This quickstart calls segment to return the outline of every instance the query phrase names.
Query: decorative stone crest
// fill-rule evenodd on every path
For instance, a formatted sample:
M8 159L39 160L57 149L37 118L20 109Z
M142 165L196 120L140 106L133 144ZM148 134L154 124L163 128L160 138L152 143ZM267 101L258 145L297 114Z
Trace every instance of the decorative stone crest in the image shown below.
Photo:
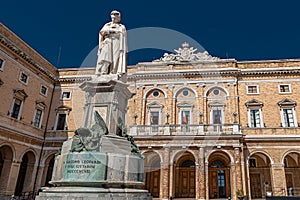
M221 60L220 58L211 56L207 51L195 53L197 50L196 48L192 47L190 47L188 43L187 44L186 42L182 44L182 48L177 49L179 50L173 50L178 54L174 54L164 53L163 57L153 61L156 62L187 62L206 61L214 61Z

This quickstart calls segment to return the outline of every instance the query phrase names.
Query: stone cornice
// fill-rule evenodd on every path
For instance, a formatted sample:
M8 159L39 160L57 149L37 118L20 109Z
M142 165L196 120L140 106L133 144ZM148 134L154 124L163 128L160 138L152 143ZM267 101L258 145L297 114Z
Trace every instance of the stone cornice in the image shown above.
M248 69L241 69L240 72L241 76L253 76L270 75L283 75L292 74L299 75L300 73L300 67L288 67L286 68L266 68Z
M247 142L253 141L254 142L271 142L284 141L288 141L292 142L296 141L300 141L300 136L298 135L248 135L244 136L244 141Z
M261 76L266 75L270 76L277 75L300 75L300 67L289 67L285 68L270 68L248 69L226 68L208 69L190 70L178 70L150 71L145 71L129 74L128 75L128 79L129 81L141 79L160 79L181 78L188 78L197 77L201 76L201 77L232 76L237 76L241 77L246 76Z
M51 71L46 68L49 66L54 69L56 68L47 61L44 62L47 64L44 64L48 66L44 67L34 59L33 59L31 55L30 55L19 47L13 42L2 34L0 32L0 43L4 46L8 48L10 50L15 54L16 54L20 57L31 66L39 71L52 80L55 81L57 80L56 75ZM39 57L40 56L40 59L44 59L44 58L37 53Z
M187 70L167 71L153 71L139 72L131 74L128 74L128 81L131 81L139 79L165 79L178 78L182 78L203 77L212 77L223 76L221 77L228 76L235 76L238 74L238 70L233 68L229 68L227 69L221 68L223 69L205 70L193 70L191 71Z
M70 77L59 77L58 82L61 83L82 83L86 81L91 81L92 79L92 77L90 76L74 76Z

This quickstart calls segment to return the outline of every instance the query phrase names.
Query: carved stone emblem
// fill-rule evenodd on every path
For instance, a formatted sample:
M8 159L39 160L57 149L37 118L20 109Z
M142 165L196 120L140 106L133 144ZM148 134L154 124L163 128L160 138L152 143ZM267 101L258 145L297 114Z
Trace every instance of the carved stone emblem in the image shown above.
M211 56L207 51L195 53L197 50L196 48L192 47L190 47L188 43L186 43L186 42L182 44L182 48L177 49L179 50L173 50L177 53L175 54L173 54L165 53L163 57L157 60L152 61L154 62L186 62L205 61L215 61L220 60L220 58L214 57Z

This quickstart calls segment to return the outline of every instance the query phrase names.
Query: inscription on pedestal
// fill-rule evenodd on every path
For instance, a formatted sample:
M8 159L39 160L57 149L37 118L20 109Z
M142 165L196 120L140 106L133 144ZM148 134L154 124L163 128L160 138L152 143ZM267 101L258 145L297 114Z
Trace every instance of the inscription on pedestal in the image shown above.
M107 159L107 155L103 153L97 153L84 152L80 153L76 153L68 154L63 164L64 166L64 181L75 181L79 182L84 181L102 181L106 179L106 173Z

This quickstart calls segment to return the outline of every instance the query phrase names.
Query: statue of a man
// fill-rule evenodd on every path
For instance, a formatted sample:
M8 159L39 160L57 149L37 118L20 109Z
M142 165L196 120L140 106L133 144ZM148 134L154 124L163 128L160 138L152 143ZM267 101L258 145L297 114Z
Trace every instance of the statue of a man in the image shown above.
M126 73L126 64L127 66L126 60L128 50L126 29L124 25L120 24L121 16L120 12L114 10L111 13L111 22L105 24L99 33L99 42L98 57L96 69L96 75L118 74L122 74Z

